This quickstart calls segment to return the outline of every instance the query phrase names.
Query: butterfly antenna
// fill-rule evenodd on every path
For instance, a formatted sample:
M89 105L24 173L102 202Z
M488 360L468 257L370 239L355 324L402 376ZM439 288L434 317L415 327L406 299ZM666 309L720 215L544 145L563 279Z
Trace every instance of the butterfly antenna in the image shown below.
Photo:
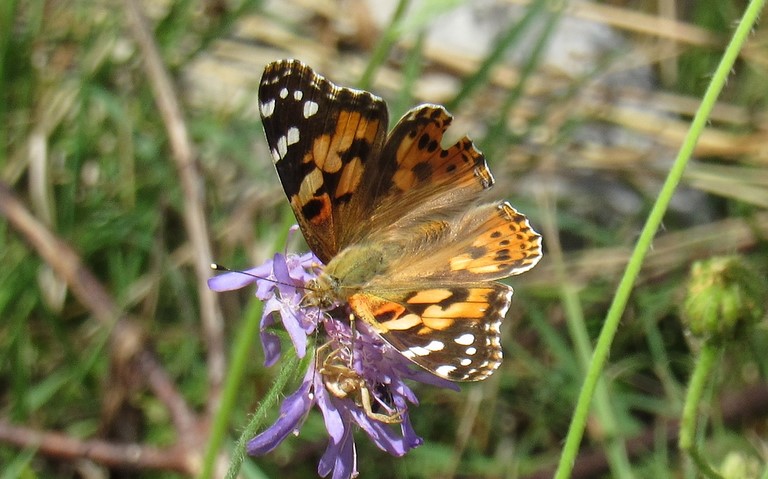
M295 284L287 283L271 278L252 274L246 271L238 270L232 270L227 267L217 263L211 263L210 267L212 270L233 273L237 273L245 275L257 279L271 282L275 284L287 286L298 289L306 290L311 291L315 291L312 288Z

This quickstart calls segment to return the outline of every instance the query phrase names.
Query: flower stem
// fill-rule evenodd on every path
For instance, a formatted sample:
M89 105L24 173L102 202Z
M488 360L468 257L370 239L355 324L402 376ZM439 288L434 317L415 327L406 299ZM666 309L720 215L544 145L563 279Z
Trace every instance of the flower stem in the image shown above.
M296 373L299 360L292 348L286 354L282 367L272 387L261 402L258 408L252 416L250 421L243 431L235 446L230 464L226 474L226 479L236 479L245 456L246 452L246 442L251 438L255 436L256 432L263 422L266 416L268 411L274 410L283 394L283 391L287 383ZM312 355L307 355L305 359L309 357Z
M569 477L579 450L595 389L610 351L610 347L617 330L631 292L643 262L691 155L719 95L728 77L741 48L749 35L766 0L751 0L729 44L726 49L707 89L673 165L668 175L637 242L608 312L602 329L576 405L555 476L556 479L565 479Z
M716 472L700 454L695 442L697 419L699 407L707 380L712 371L720 350L712 340L706 340L704 344L693 371L688 388L680 425L679 448L687 453L696 464L702 474L708 478L717 479L722 479L721 475Z

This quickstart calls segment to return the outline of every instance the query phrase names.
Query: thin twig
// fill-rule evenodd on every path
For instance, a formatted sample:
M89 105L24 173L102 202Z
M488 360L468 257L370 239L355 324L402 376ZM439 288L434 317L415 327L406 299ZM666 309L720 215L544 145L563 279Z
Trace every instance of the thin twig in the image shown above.
M147 77L153 92L157 106L166 128L176 166L184 195L184 205L183 216L189 239L194 251L194 266L197 279L197 287L200 300L200 313L208 351L207 363L208 367L209 392L208 413L211 414L218 409L225 371L223 319L216 296L208 289L206 281L210 275L210 265L212 261L212 251L204 206L205 193L199 172L195 153L188 134L186 124L174 86L164 65L152 34L143 16L139 3L135 0L124 0L129 26L141 51Z
M0 442L14 445L24 448L34 448L46 455L69 460L87 458L109 467L126 468L144 471L153 469L158 470L173 471L190 475L196 472L196 461L186 448L176 446L165 449L143 446L136 444L115 443L99 440L80 440L61 433L37 430L32 428L16 426L0 420Z

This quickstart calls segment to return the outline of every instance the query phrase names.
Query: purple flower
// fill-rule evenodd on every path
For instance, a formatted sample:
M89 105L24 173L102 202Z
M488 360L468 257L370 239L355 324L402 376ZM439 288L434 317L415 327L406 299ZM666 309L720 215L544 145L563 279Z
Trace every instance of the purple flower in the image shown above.
M357 427L363 430L377 447L395 456L401 456L423 442L411 425L407 403L418 404L416 396L404 380L409 379L458 391L456 384L413 367L412 363L380 338L365 322L357 320L350 324L348 306L343 303L325 311L302 304L307 282L317 276L319 261L312 253L301 256L277 254L261 266L242 272L232 272L212 278L207 282L213 291L229 291L256 283L256 296L265 302L260 332L267 367L274 364L280 357L280 340L270 329L279 319L286 330L299 357L306 356L308 337L319 330L323 338L299 388L285 399L276 422L249 442L246 449L250 455L263 455L273 450L288 436L299 431L311 408L317 406L322 414L330 440L318 466L318 475L325 477L332 472L332 479L357 477L357 462L353 431Z

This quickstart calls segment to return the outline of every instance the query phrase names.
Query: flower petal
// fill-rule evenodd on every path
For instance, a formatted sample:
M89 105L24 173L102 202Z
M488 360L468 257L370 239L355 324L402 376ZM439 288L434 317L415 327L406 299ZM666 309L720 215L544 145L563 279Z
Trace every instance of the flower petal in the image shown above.
M298 357L303 358L306 354L306 347L308 338L307 334L303 328L299 319L295 313L297 307L284 300L280 305L279 313L282 319L283 326L287 331L296 351Z
M247 451L249 455L263 455L273 450L289 435L297 429L310 410L315 401L313 397L309 394L311 384L305 380L299 389L284 400L280 409L280 415L274 424L248 442L247 447Z
M368 417L365 412L356 408L350 410L354 420L367 434L377 447L390 454L398 457L404 455L411 447L404 442L404 438L400 437L393 428L379 421L374 420Z
M316 402L323 416L326 428L333 442L339 443L345 433L345 430L350 428L345 426L342 416L336 404L327 392L324 385L320 374L315 372L316 379L315 382Z
M208 279L207 282L209 289L219 292L226 291L236 290L258 281L258 279L248 275L237 272L232 272L215 276Z
M333 470L332 479L348 479L357 477L358 473L357 466L356 450L353 437L352 428L348 428L338 444L330 441L325 451L318 464L318 473L321 477L325 477Z
M268 331L260 331L260 337L265 357L264 362L265 367L269 367L275 364L279 359L281 355L281 342L278 336Z

